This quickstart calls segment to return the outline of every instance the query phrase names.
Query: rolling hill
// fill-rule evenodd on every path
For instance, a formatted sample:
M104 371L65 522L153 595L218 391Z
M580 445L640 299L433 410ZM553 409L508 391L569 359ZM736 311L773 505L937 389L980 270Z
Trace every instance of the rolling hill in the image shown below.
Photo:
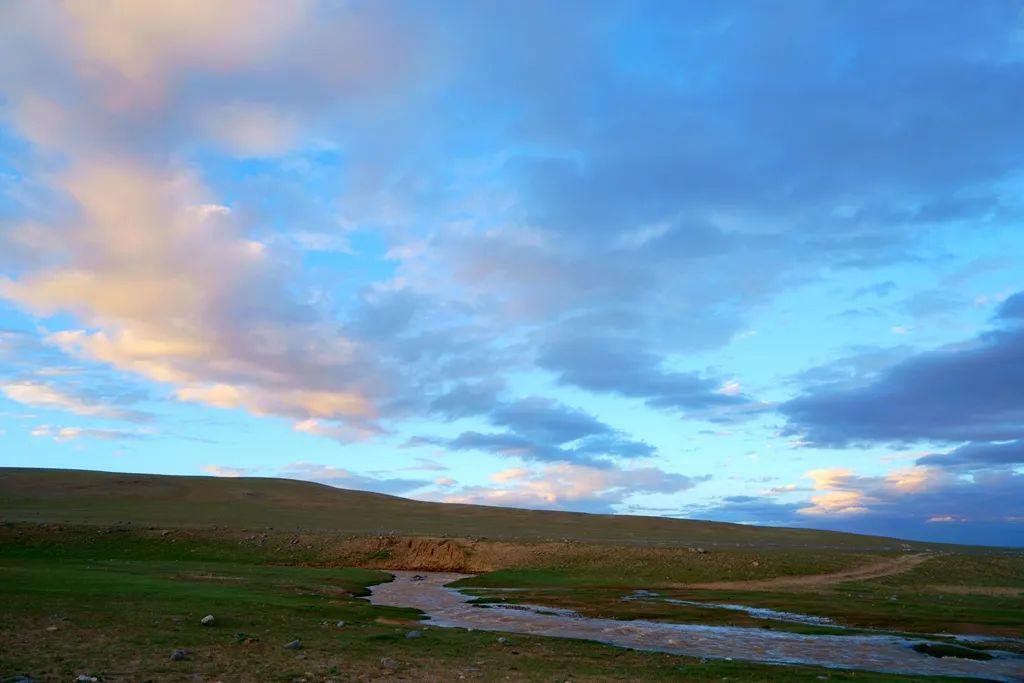
M684 545L841 548L848 550L896 550L909 545L916 549L939 546L935 544L907 543L888 538L826 531L770 527L656 517L559 512L417 501L375 493L340 489L316 483L272 478L228 478L115 473L92 471L19 468L0 468L0 517L3 521L95 525L133 524L142 526L204 529L221 528L322 533L353 536L419 536L533 541L562 540L623 545Z

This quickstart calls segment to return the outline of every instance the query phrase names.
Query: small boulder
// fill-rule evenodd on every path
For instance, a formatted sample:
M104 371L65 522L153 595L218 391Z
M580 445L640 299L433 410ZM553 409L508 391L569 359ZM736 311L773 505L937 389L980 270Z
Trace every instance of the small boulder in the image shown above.
M381 667L387 669L393 669L397 668L397 664L396 660L390 657L381 658L380 663Z
M95 683L99 680L97 677L84 674L80 674L75 680L75 683Z
M170 659L172 661L183 661L187 659L191 651L184 649L176 649L171 652Z
M284 649L296 650L300 650L303 648L302 644L300 640L296 639L284 645Z
M338 628L342 628L345 626L345 622L341 620L339 620L336 624L335 626Z
M506 637L502 636L497 639L498 644L508 644L510 640Z
M408 639L412 639L421 638L423 634L418 630L412 630L407 632L405 636Z
M208 614L201 619L200 623L204 626L210 626L214 624L215 620L214 616L212 614Z

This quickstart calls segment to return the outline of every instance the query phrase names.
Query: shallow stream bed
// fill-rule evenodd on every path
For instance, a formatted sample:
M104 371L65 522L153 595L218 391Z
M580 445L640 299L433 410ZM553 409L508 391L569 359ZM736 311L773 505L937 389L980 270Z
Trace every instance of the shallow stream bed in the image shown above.
M471 604L473 598L445 585L466 576L461 574L394 571L395 581L371 587L370 603L380 605L414 608L423 611L431 625L543 636L592 640L622 647L700 657L811 665L827 667L928 675L967 676L1003 681L1024 681L1024 657L990 650L993 659L986 661L946 657L938 658L914 651L913 646L925 641L886 635L808 635L752 628L590 618L566 611L551 610L534 606L498 605L482 606Z

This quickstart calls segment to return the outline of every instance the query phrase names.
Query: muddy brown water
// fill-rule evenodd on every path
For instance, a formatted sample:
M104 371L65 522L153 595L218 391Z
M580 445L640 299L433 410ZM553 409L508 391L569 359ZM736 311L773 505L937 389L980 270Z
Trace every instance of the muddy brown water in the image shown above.
M803 664L827 667L925 675L968 676L1001 681L1024 681L1024 657L991 651L995 658L988 661L932 657L913 650L912 645L924 641L885 635L807 635L751 628L660 623L641 620L619 620L584 617L571 612L528 606L494 606L486 608L469 604L473 598L445 585L468 575L463 574L402 571L388 571L395 576L394 581L373 586L368 600L375 605L415 608L423 612L431 625L542 636L590 640L632 649L664 652L695 657L745 660L757 662ZM414 581L417 574L425 578Z

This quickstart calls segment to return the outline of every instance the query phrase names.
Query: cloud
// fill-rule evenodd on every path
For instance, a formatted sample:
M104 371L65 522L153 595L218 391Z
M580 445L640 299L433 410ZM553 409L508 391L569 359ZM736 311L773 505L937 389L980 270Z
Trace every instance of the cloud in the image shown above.
M813 482L811 494L806 500L779 502L772 496L731 496L709 505L688 506L687 515L725 521L828 529L926 540L1007 546L1024 545L1024 476L1010 469L979 470L964 476L940 467L918 464L894 470L880 476L863 476L844 468L826 468L810 471L805 476Z
M37 146L41 171L36 179L51 200L44 211L37 212L16 229L0 232L0 251L18 242L10 277L0 276L0 295L39 317L68 314L48 340L62 351L171 386L178 399L293 418L300 427L335 438L344 430L376 431L376 404L385 385L371 353L364 352L341 331L333 307L302 280L282 242L319 250L339 248L321 232L285 230L289 239L253 240L262 216L251 204L239 213L215 199L191 152L205 144L204 153L278 157L310 143L314 121L360 120L359 106L400 91L429 59L411 59L430 31L406 32L400 12L374 7L333 6L305 0L285 0L270 6L248 0L218 3L154 1L143 6L129 2L14 6L7 14L0 42L0 82L14 129ZM59 171L50 172L46 155L59 156ZM403 51L388 49L401 33Z
M954 470L973 471L983 469L1002 469L1024 464L1024 440L999 443L970 443L952 450L946 453L937 453L929 454L917 459L916 464L924 466L939 467Z
M841 446L849 443L935 441L1003 441L1024 437L1024 328L1013 296L1003 304L997 317L1001 325L968 342L909 357L880 372L876 377L858 386L836 384L817 387L806 394L781 405L780 409L788 421L787 434L799 434L809 443L827 446Z
M447 502L480 504L543 509L565 509L592 512L613 512L617 506L636 494L675 494L691 489L707 477L689 477L650 467L633 468L597 467L567 463L557 463L535 469L515 468L494 473L491 477L493 485L465 487L442 495L442 499Z
M249 476L256 470L249 468L242 468L217 465L204 465L201 469L203 472L216 477L235 478Z
M361 428L357 426L345 424L327 423L314 419L308 419L294 423L294 430L317 436L326 437L344 443L364 441L377 434L378 430L367 428Z
M0 390L8 399L33 407L68 411L77 415L118 420L145 421L149 419L149 415L142 412L125 409L104 403L92 396L81 394L72 394L46 383L30 381L19 381L0 384Z
M66 329L49 335L49 341L63 351L173 386L178 399L225 408L243 408L257 414L286 415L298 421L326 418L368 429L376 414L367 390L369 361L310 306L287 297L281 284L284 273L268 256L261 245L243 238L230 210L205 200L201 186L189 175L167 174L130 164L93 161L70 173L63 184L80 205L81 220L54 233L61 235L53 248L54 265L33 271L16 280L0 280L0 294L41 315L69 311L86 324L88 329Z
M484 415L493 425L507 428L505 432L487 433L471 430L465 431L453 438L418 437L410 441L409 445L433 445L456 451L473 450L488 452L505 457L514 457L529 460L573 462L598 467L608 466L608 458L642 458L654 456L657 451L644 441L634 439L584 412L541 397L530 397L509 402L498 402L493 408L489 397L484 403L490 410Z
M75 427L55 427L48 425L40 425L35 427L29 432L32 437L48 437L57 442L64 442L83 438L87 438L111 441L120 440L130 440L143 438L143 434L123 430Z
M596 392L616 393L623 396L641 398L651 407L670 408L686 412L700 412L706 417L723 420L729 416L763 409L741 392L738 382L727 383L690 373L675 372L663 370L658 358L625 338L571 338L550 342L542 348L538 360L540 366L556 373L559 382Z
M305 462L295 462L281 468L279 475L283 477L317 482L340 488L363 490L392 494L406 494L434 483L430 479L382 478L356 474L346 469Z

